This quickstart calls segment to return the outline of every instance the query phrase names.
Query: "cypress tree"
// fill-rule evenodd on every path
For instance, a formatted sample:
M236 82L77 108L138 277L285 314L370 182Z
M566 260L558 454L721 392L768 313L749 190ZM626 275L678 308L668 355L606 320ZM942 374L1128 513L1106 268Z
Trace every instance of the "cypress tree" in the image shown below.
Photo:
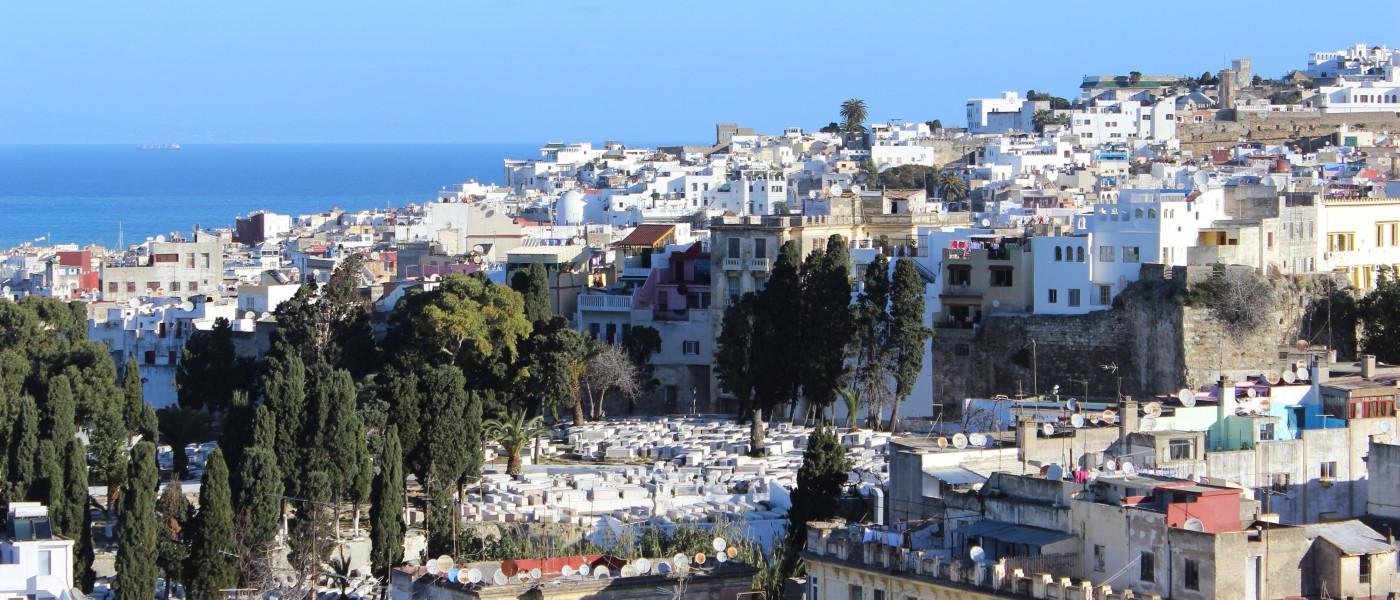
M74 437L76 431L75 420L76 402L69 377L63 375L59 375L50 380L48 394L42 412L41 436L53 440L59 449L66 447L67 440Z
M252 445L273 451L275 456L277 445L277 425L275 415L264 405L259 405L254 412L252 431Z
M533 263L528 270L518 271L514 274L511 280L511 287L522 295L524 299L525 316L532 323L540 323L549 321L554 315L549 298L549 278L546 270L541 263Z
M312 464L325 470L331 478L332 492L331 497L334 501L351 500L357 473L366 454L366 439L361 418L356 406L356 388L349 371L337 370L332 373L327 383L322 386L320 397L320 410L324 412L324 417L318 420L321 431L308 431L307 439L321 445L319 455L312 459Z
M388 406L388 414L387 423L397 427L401 445L405 456L415 451L418 446L421 420L420 415L423 402L419 388L420 378L416 370L389 367L380 377L383 399Z
M244 484L236 501L239 548L246 562L250 563L265 557L266 552L273 547L280 522L281 514L282 479L276 456L271 448L252 446L243 453L243 463L240 468L240 478Z
M87 582L82 588L85 592L90 592L95 575L92 571L94 552L90 530L91 526L88 489L88 467L82 441L73 436L66 444L64 456L64 491L66 499L63 505L63 510L55 521L55 525L61 533L75 540L75 575L80 582Z
M754 371L764 375L755 379L753 402L759 410L772 414L785 404L795 406L800 380L801 369L793 367L793 363L801 360L802 348L802 292L799 268L801 261L799 248L796 241L789 240L780 247L769 281L756 300L754 308L754 348L752 354L756 364Z
M470 482L480 479L484 457L481 441L484 437L483 413L487 398L493 393L489 391L478 391L469 395L468 402L463 415L463 436L465 444L465 457L463 473L461 477L463 481Z
M157 574L155 549L157 544L155 512L155 496L158 479L155 445L143 440L133 448L128 469L128 478L123 488L118 519L118 549L115 566L118 576L116 600L150 600L154 597Z
M36 480L31 498L41 502L49 507L50 515L65 513L67 498L64 489L65 479L63 469L63 457L52 439L41 439L38 445L35 470Z
M862 288L855 310L856 379L857 389L873 404L868 412L871 427L879 428L885 394L884 376L890 357L890 318L887 310L890 300L890 283L888 261L882 254L877 254L866 269ZM851 414L850 419L854 424L857 418Z
M282 358L272 357L268 359L268 369L263 385L266 397L266 404L275 418L277 435L275 447L281 452L288 454L305 445L302 436L302 429L306 416L307 406L305 365L293 352ZM296 495L301 490L298 486L305 476L305 470L301 468L301 461L294 459L281 464L284 488L290 495Z
M85 509L82 513L82 521L81 528L76 541L74 571L79 589L88 594L92 594L96 581L96 574L93 566L95 562L95 551L92 532L91 512Z
M232 395L228 409L221 424L218 447L223 450L226 464L231 466L230 481L231 498L234 498L236 508L243 482L241 468L243 461L243 453L252 443L254 407L251 403L247 392L243 390L235 390Z
M184 541L185 531L193 515L193 508L184 494L179 481L172 481L165 486L157 500L156 509L159 525L157 529L158 540L156 549L157 565L165 577L167 584L164 590L163 598L169 598L174 582L184 582L184 563L188 556L188 549Z
M377 577L402 562L404 530L403 514L405 489L402 451L396 426L391 425L387 433L379 472L375 479L370 501L371 535L371 552L372 576Z
M109 398L102 401L98 401L94 407L95 413L93 417L94 424L90 441L91 449L97 463L96 467L100 480L107 485L109 492L109 503L116 500L118 488L124 480L122 474L127 472L127 455L124 450L127 440L127 432L122 416L119 398Z
M39 443L39 421L38 408L32 396L20 396L10 434L9 464L10 470L7 497L13 500L29 499L36 480L35 469Z
M897 422L900 402L910 394L922 367L925 343L932 334L931 330L924 326L924 282L911 258L902 258L896 263L890 311L890 335L892 346L895 386L895 396L888 429L893 432Z
M844 238L836 234L829 237L824 251L812 253L804 263L802 302L802 335L804 352L802 390L809 407L820 417L835 400L836 392L846 374L846 347L854 328L851 308L850 260Z
M216 448L208 456L200 489L199 508L191 535L187 538L191 549L186 571L189 575L188 589L191 600L222 600L225 594L219 590L235 587L236 579L234 564L229 555L234 553L234 522L228 480L228 470L221 450Z
M789 557L795 557L805 547L808 521L829 519L836 516L838 505L850 468L845 449L841 444L834 429L825 425L819 425L810 436L797 477L797 486L792 495L792 507L789 513L788 543Z
M123 395L124 401L122 413L124 422L128 431L134 434L142 433L145 428L143 409L144 405L142 380L138 364L134 356L130 356L126 362L123 377Z
M330 477L323 471L315 470L310 472L305 486L307 494L306 501L296 503L295 516L290 523L288 560L292 567L300 572L318 574L331 553L333 526L326 505L330 500Z

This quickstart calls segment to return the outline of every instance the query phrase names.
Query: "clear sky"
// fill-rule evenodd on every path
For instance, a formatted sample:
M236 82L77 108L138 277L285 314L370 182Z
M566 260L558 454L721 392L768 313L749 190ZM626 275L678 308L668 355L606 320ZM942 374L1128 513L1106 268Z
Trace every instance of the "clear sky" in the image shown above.
M834 119L840 100L858 96L867 102L872 120L898 118L963 125L965 98L1033 88L1071 96L1084 74L1195 74L1224 67L1230 58L1251 57L1256 71L1270 77L1305 65L1308 51L1337 49L1358 42L1396 46L1400 2L1139 2L705 1L304 0L155 1L137 0L3 0L0 4L0 143L309 142L472 142L616 139L635 142L702 141L712 138L714 122L737 122L772 133L788 125L815 129Z

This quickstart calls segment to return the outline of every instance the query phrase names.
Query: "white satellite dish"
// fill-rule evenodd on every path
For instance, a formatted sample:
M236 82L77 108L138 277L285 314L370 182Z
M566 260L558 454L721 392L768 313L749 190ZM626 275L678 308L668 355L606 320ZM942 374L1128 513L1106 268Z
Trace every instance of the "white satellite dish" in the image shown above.
M609 569L599 567L601 568L594 569L594 575L595 579L605 579L611 576Z
M1252 386L1246 389L1246 396L1250 398L1255 398L1257 395L1257 390Z
M987 228L991 226L991 222L988 218L983 218L981 221L981 225L983 228Z
M634 577L638 575L636 567L631 564L627 564L622 566L620 572L620 576L625 578L630 577Z
M969 557L973 562L981 563L985 558L985 552L983 548L979 546L972 546L969 550Z
M1299 367L1296 371L1296 376L1297 380L1302 381L1308 381L1310 378L1310 373L1306 367Z
M967 444L967 440L966 436L962 433L956 433L952 438L952 443L954 447L958 449L962 449L966 448Z
M445 572L452 568L455 564L453 558L447 555L441 555L437 560L439 571Z
M696 565L704 565L707 559L706 555L702 552L698 553L694 556L694 561Z
M185 301L180 304L180 309L185 312L190 312L194 311L195 307L194 303L188 300Z
M587 577L591 572L591 568L588 564L584 564L578 567L577 573L582 576Z
M974 433L969 436L969 443L974 447L985 447L987 443L987 435L980 433Z
M1083 414L1075 414L1071 415L1070 420L1071 426L1075 428L1082 428L1085 424L1085 420Z
M1288 384L1292 384L1296 382L1296 376L1294 372L1290 370L1285 370L1282 375L1282 379L1284 383Z
M1097 425L1101 422L1102 414L1097 412L1095 413L1089 413L1088 419L1091 424Z
M492 577L492 580L495 585L504 585L509 582L508 578L502 571L496 570Z
M1189 389L1183 388L1177 392L1177 398L1184 407L1193 407L1196 402L1195 394Z
M533 579L539 579L542 574L541 570L538 568L532 568L529 573L530 577Z
M728 562L729 558L727 553L720 553L716 555L716 559L719 563L723 563Z
M1139 422L1139 430L1144 432L1155 431L1157 427L1157 418L1153 416L1146 416Z
M1072 412L1077 412L1079 404L1077 398L1071 397L1066 402L1067 409Z
M1055 426L1051 423L1045 423L1041 425L1041 433L1046 437L1051 437L1055 432Z
M561 569L561 576L566 577L571 577L575 572L572 566L565 564Z
M1102 414L1102 421L1107 424L1111 425L1117 423L1117 417L1115 412L1110 409L1105 409Z
M1113 459L1107 459L1103 465L1105 470L1112 471L1117 471L1117 462Z
M425 565L428 574L433 575L437 575L440 571L437 561L433 560L428 560Z
M676 554L671 558L672 565L675 570L679 572L683 572L688 569L690 558L684 554Z
M652 564L650 560L646 558L640 558L633 562L639 574L643 575L648 574L652 571Z
M1387 434L1391 433L1393 427L1390 421L1382 421L1379 426L1380 431Z
M727 542L723 538L717 537L712 540L711 546L715 552L719 553L724 551L728 546Z
M1154 417L1162 415L1162 407L1160 403L1155 401L1147 403L1144 409L1145 414L1149 417Z
M1189 517L1185 522L1183 527L1187 530L1200 532L1204 531L1204 525L1202 521L1195 517Z
M457 579L458 583L467 584L471 584L476 582L471 580L469 570L458 570Z
M1124 473L1130 475L1136 473L1136 468L1131 461L1125 460L1121 462L1120 467Z

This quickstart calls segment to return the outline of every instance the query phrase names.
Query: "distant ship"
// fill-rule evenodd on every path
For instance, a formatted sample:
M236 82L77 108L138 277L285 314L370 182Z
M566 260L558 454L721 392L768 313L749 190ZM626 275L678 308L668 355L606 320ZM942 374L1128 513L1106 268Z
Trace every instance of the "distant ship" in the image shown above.
M139 150L147 151L160 150L177 150L181 149L181 144L143 144L138 147Z

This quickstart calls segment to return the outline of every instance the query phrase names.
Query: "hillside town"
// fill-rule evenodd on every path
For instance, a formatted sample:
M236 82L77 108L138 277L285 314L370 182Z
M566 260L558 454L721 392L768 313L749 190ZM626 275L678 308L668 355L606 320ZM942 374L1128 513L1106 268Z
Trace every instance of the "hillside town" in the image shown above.
M503 157L501 183L457 182L402 207L309 214L244 213L229 226L179 230L122 248L31 243L0 252L0 465L7 516L0 552L0 593L37 599L353 597L434 598L805 598L811 600L938 598L1396 598L1400 591L1400 419L1400 49L1362 44L1313 53L1286 74L1256 73L1248 57L1197 76L1122 73L1084 76L1077 96L986 89L966 101L966 122L868 120L865 101L848 99L826 126L763 133L736 123L715 124L713 143L639 148L619 142L546 142L534 158Z

